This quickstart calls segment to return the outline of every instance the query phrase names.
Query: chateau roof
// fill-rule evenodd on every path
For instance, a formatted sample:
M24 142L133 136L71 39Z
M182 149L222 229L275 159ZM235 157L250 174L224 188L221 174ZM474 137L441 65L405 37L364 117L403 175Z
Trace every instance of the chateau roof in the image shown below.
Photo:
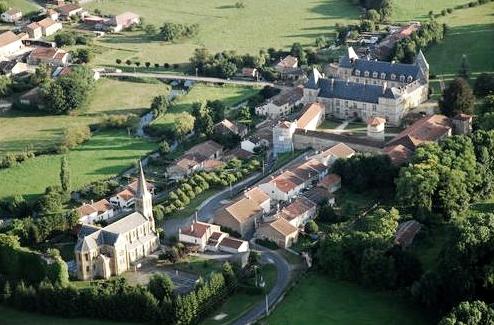
M383 86L367 84L352 82L348 82L344 80L336 79L320 79L319 84L320 90L319 97L332 98L378 104L380 98L386 98L393 99L399 97L396 88L383 87Z
M362 77L365 71L370 72L369 77L373 77L372 76L373 71L379 73L377 78L381 79L381 73L385 73L385 80L394 81L399 81L399 76L404 75L405 77L412 76L414 81L418 79L420 75L420 69L419 65L411 64L393 63L382 61L369 60L365 58L360 58L352 59L347 55L340 57L339 63L339 67L353 69L352 74L355 74L355 70L359 70L361 74ZM395 80L390 79L392 74L396 76Z

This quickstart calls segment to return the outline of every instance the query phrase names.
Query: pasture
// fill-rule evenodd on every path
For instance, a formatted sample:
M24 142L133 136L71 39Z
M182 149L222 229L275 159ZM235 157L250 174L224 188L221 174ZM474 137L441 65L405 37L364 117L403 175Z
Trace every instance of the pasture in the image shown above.
M454 11L452 14L440 18L439 21L447 24L449 28L445 38L441 43L431 46L425 53L431 68L431 73L441 75L447 80L457 73L461 63L463 54L466 55L472 73L477 74L483 72L494 72L494 60L492 60L492 54L494 51L494 2L472 8Z
M220 100L228 107L241 103L258 92L258 88L235 86L228 85L220 86L213 86L200 84L196 84L187 94L182 97L176 99L172 107L168 110L166 114L154 121L153 125L168 127L173 124L178 114L185 112L190 112L194 103L207 100Z
M10 152L21 152L30 144L36 150L53 148L60 143L65 128L77 125L87 125L98 122L104 114L126 114L130 113L139 114L149 107L154 96L167 93L169 89L168 85L129 82L109 79L102 79L97 82L96 88L87 106L76 115L40 115L12 110L0 112L0 156Z
M136 60L153 63L187 63L195 48L204 47L213 52L228 50L234 50L239 53L256 53L261 49L266 49L271 47L288 49L295 41L305 45L313 45L316 37L331 34L336 23L347 23L358 20L359 8L347 0L304 1L282 0L273 1L259 0L244 1L245 8L236 8L233 1L225 0L169 0L165 1L147 0L134 1L130 0L97 0L85 5L90 10L99 9L104 14L117 14L130 10L144 17L145 24L153 24L159 27L165 22L172 22L188 24L199 24L199 32L196 37L173 43L168 43L147 39L142 32L127 32L120 35L104 37L98 40L96 44L109 49L98 60L99 64L114 64L116 58Z
M21 10L24 15L31 12L37 11L40 6L35 3L34 1L26 0L3 0L7 5L7 6L12 8Z
M70 169L72 188L77 189L84 185L96 180L109 178L126 170L139 158L156 149L156 144L141 138L129 137L126 131L114 130L96 133L85 143L67 153ZM0 199L10 196L20 194L29 199L43 193L46 187L59 184L60 161L62 154L41 156L28 160L16 166L6 169L0 169Z
M265 322L270 325L321 324L327 325L340 324L383 324L408 325L433 324L433 319L423 310L415 306L410 302L388 293L374 292L346 282L335 281L318 274L309 274L306 278L300 281L287 295Z
M468 0L397 0L393 0L393 9L392 20L406 22L412 20L428 20L428 14L431 10L435 13L440 13L442 9L453 8L459 5L463 5L468 3Z

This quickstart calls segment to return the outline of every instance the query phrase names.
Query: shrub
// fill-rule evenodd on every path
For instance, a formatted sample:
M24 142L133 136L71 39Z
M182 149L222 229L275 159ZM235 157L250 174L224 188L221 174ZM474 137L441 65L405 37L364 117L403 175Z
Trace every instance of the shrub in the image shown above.
M88 140L91 136L91 132L88 126L72 126L66 128L64 132L63 140L61 146L62 151L73 148L82 143Z

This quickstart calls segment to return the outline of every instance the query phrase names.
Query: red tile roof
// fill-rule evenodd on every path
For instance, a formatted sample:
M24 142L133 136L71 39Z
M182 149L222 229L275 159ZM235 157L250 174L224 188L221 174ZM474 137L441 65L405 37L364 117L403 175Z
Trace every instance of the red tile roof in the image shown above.
M181 229L181 233L190 236L198 238L202 238L203 236L207 231L210 226L207 224L202 223L198 222L193 222L190 226L182 228Z
M91 205L98 211L99 215L100 214L113 209L112 205L105 199L103 199L101 200L96 202Z
M424 117L414 123L385 145L387 146L391 146L400 144L413 151L421 144L424 143L437 141L446 135L451 133L452 129L452 124L449 118L443 115L434 114L436 115Z
M373 126L378 126L386 123L386 120L384 118L378 117L371 117L367 122L368 125Z
M401 165L406 162L410 159L413 153L413 151L412 151L406 147L400 144L396 145L390 146L384 148L384 152L390 157L392 163L397 166Z
M10 31L3 32L5 33L0 34L0 47L6 46L19 40L19 38L17 35Z
M313 202L308 199L303 197L299 197L292 203L286 207L282 209L282 213L287 216L289 221L290 220L294 219L311 210L312 209L316 208L317 205Z
M333 173L324 177L318 184L318 186L323 187L328 189L333 186L339 183L341 183L341 177L338 175Z

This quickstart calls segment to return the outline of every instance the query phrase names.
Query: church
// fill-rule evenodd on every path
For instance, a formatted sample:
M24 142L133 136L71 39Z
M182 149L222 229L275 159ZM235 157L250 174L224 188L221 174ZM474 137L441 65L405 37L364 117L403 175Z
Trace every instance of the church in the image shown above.
M103 228L92 225L82 225L75 248L75 259L77 267L77 278L81 280L89 280L97 278L108 278L132 269L138 260L151 254L159 248L159 239L156 232L152 210L152 196L147 187L141 164L140 173L138 180L135 201L135 212Z
M359 118L365 121L373 117L384 118L389 125L399 126L403 117L412 109L427 101L429 89L429 65L421 50L413 64L406 64L371 60L367 58L359 58L350 46L346 55L342 56L337 64L330 64L326 71L327 78L316 69L313 70L304 89L303 103L318 102L326 106L326 116L341 119Z

